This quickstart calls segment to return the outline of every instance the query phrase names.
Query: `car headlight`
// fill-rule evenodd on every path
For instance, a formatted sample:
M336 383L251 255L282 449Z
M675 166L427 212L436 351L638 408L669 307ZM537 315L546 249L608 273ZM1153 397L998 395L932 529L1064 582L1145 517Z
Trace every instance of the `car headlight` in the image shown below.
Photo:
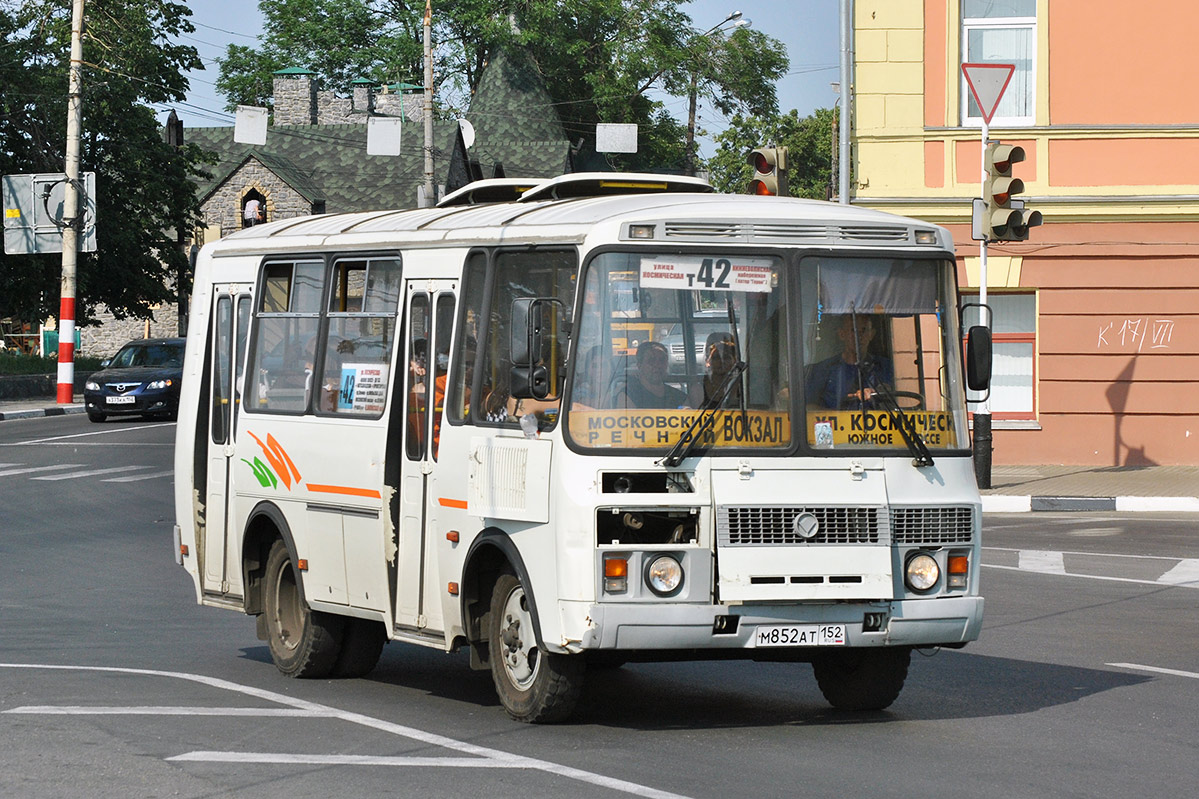
M682 587L684 575L682 566L675 557L668 555L660 555L649 562L644 575L646 584L652 592L660 596L669 596L678 592Z
M905 581L911 590L922 593L930 590L938 583L940 570L936 560L930 555L923 552L910 558L907 562L905 572Z
M170 379L156 380L148 384L147 388L153 390L164 389L170 387L174 382Z
M100 385L96 382L91 380L85 381L85 389L91 391L100 391Z

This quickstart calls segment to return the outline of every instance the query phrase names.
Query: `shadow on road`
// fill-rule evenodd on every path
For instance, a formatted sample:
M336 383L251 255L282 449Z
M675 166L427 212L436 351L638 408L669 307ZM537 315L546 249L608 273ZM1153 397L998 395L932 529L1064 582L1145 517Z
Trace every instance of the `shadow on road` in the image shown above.
M1064 705L1101 693L1142 684L1155 678L1130 673L946 651L930 656L914 653L907 683L899 699L886 712L848 713L830 708L821 696L809 665L736 661L631 664L619 669L598 670L587 673L583 696L571 723L644 730L862 724L1013 716ZM366 679L479 707L498 706L489 671L471 671L466 653L448 654L393 642L385 648L380 664ZM243 648L243 658L270 663L266 647Z

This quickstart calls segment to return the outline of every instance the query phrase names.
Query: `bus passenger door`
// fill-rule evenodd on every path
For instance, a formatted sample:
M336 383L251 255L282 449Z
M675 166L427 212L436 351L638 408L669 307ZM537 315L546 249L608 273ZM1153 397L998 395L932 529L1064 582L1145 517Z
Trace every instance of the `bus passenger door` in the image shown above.
M400 478L400 509L396 591L396 627L432 632L442 629L441 610L426 600L426 590L436 580L435 543L429 539L436 531L437 504L429 495L430 476L437 457L446 387L448 358L455 306L454 281L417 280L407 282L405 345L404 455Z
M210 337L212 352L209 379L211 384L208 429L207 499L205 521L203 585L205 593L225 595L231 592L240 594L239 554L230 541L231 500L233 472L234 432L239 409L250 313L250 295L237 287L219 288L214 297ZM230 586L230 574L235 584Z

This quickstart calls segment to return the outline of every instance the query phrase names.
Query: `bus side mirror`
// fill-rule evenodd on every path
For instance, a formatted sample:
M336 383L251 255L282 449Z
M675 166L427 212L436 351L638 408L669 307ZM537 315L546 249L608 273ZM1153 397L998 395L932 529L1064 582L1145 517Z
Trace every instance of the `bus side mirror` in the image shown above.
M545 399L551 393L550 374L544 353L553 327L553 315L557 306L553 300L538 298L521 298L513 301L511 320L511 356L510 395L517 399Z
M989 387L992 374L992 342L990 329L984 326L974 326L969 329L967 336L966 355L966 373L967 387L973 391L986 391Z

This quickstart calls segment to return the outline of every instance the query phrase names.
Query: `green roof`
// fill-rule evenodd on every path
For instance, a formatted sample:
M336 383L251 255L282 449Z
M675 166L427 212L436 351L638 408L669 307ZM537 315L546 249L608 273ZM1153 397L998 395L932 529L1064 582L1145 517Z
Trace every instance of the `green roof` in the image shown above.
M188 129L187 141L215 154L218 162L210 168L211 178L200 182L199 191L203 203L253 158L311 203L324 202L327 213L415 207L418 187L424 183L423 125L406 122L402 128L400 156L371 156L366 154L367 124L299 125L269 126L265 145L251 146L233 142L233 127ZM500 53L489 66L467 116L476 129L476 139L467 156L479 162L488 178L500 162L507 177L550 178L567 170L569 143L535 66L525 56L510 59ZM434 183L445 185L455 144L457 121L433 121ZM274 74L312 74L295 68Z
M315 75L315 72L298 67L290 67L273 72L274 75Z

